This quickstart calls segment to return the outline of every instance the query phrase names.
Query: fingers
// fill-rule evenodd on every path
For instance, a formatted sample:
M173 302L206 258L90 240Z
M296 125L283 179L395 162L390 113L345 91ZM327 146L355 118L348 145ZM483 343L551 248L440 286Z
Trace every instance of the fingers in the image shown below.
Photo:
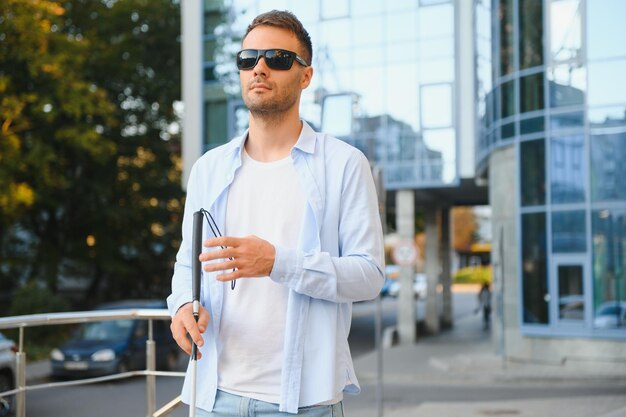
M191 354L191 342L188 336L189 335L193 341L199 347L203 345L204 341L201 335L206 329L208 325L209 317L207 310L202 307L199 308L199 316L197 324L193 315L192 304L188 303L180 308L172 320L171 329L173 338L182 350L189 355ZM198 359L202 356L198 351Z
M235 252L234 248L227 248L223 249L217 249L212 251L200 253L199 260L202 262L210 261L218 259L225 259L234 257Z
M231 270L235 268L237 268L237 263L234 259L232 260L228 260L223 262L206 264L202 267L205 272L209 272L222 271Z
M204 333L206 331L209 321L209 314L207 310L201 306L200 305L199 312L198 325L200 333Z
M242 239L233 237L225 236L220 236L222 237L210 238L203 242L203 246L208 247L236 247L240 245Z
M240 270L236 270L236 271L224 274L218 275L215 280L222 281L231 281L242 277Z

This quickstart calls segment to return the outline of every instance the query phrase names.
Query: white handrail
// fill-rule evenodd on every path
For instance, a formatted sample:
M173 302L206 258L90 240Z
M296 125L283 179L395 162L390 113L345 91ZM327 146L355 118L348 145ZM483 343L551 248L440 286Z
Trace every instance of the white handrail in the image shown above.
M146 400L148 416L165 416L171 413L180 403L180 397L175 398L159 410L155 411L156 407L155 390L156 376L167 376L184 377L185 372L173 372L155 371L155 355L156 349L152 331L152 320L169 320L170 316L167 309L120 309L118 310L105 310L70 312L35 314L0 318L0 330L18 328L20 332L17 357L18 358L16 379L17 387L9 391L0 393L0 397L11 395L16 395L16 417L25 417L26 403L26 391L48 388L82 385L109 380L128 378L135 376L146 376L147 396ZM30 327L69 324L75 324L98 321L118 320L121 319L130 319L149 320L149 334L146 343L146 370L126 372L107 376L84 379L77 381L68 381L42 384L27 386L26 381L25 369L26 355L23 349L24 329Z

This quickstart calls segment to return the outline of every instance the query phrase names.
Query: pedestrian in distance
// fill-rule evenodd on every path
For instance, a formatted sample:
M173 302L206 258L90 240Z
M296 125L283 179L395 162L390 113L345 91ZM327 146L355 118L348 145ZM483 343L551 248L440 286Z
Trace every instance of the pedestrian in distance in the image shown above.
M492 295L490 290L490 286L488 282L484 282L478 294L478 306L475 313L482 311L483 319L483 330L488 330L490 326L491 305L491 301Z
M197 366L197 416L238 416L242 407L253 415L274 416L293 414L308 416L343 416L343 394L360 392L347 341L353 302L376 298L384 282L384 249L376 192L368 161L359 150L331 136L316 132L298 115L301 92L309 86L313 77L311 37L292 13L274 10L257 16L248 27L236 57L243 100L249 110L249 129L241 136L204 154L193 166L188 183L182 230L183 238L176 261L168 304L172 320L171 331L179 346L189 354L191 349L190 337L199 347ZM191 244L193 212L203 209L210 213L223 237L215 237L206 228L200 260L203 268L198 323L193 319L191 299ZM183 386L182 401L189 403L191 378L188 370Z

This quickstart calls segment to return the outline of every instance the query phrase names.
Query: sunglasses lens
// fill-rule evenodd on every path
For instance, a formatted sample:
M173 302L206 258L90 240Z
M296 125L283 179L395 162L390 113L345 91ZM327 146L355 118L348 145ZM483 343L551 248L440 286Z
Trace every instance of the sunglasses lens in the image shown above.
M288 70L291 68L294 59L293 54L288 51L277 49L267 50L265 54L265 59L268 66L273 69L282 70Z
M250 69L254 67L257 61L258 54L257 50L241 50L237 55L237 66L240 70L245 69Z

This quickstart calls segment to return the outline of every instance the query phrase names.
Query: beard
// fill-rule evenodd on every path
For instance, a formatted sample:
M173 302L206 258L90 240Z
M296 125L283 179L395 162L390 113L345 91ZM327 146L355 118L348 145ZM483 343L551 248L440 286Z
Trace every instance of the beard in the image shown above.
M273 93L270 97L263 97L263 95L250 94L248 86L246 89L246 94L241 95L246 106L254 117L264 119L279 119L292 108L297 103L300 92L299 86L295 85L289 85L279 89L275 84L271 86L270 92ZM250 85L260 80L254 79L250 81Z

